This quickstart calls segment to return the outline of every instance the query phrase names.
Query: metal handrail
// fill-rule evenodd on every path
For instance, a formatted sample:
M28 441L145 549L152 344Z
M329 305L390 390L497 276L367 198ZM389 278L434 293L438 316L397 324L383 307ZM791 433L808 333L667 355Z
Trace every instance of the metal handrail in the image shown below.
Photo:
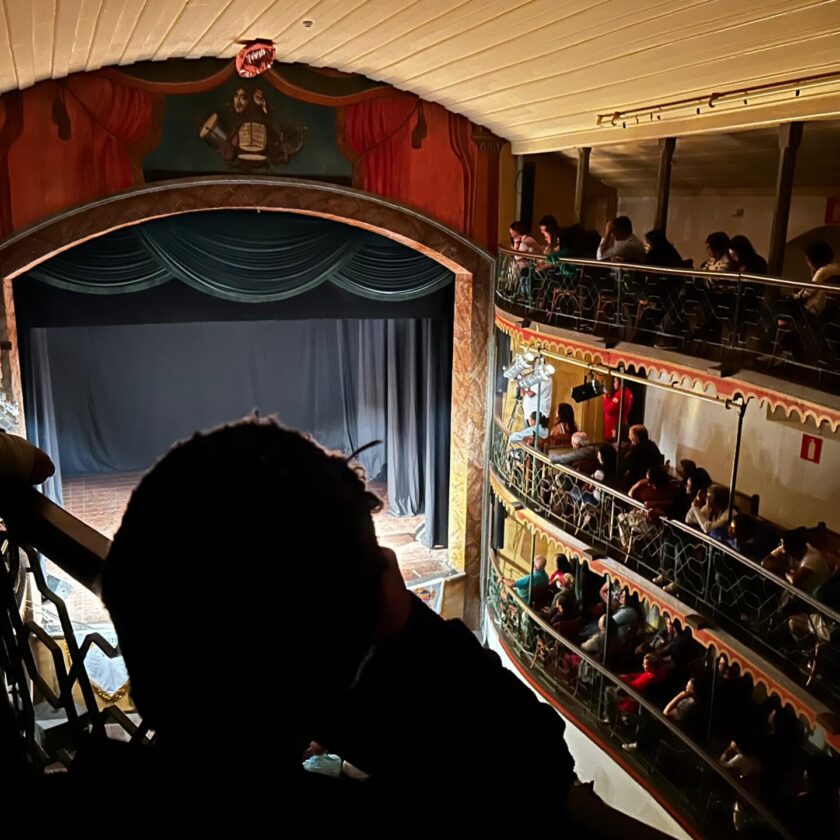
M629 263L583 258L563 258L557 260L557 264L566 264L605 269L615 268L694 278L699 277L714 281L728 281L732 282L745 281L796 289L812 290L817 289L828 293L833 292L840 294L840 288L826 284L817 285L813 283L745 273L717 272L700 269L662 267L635 263ZM547 254L535 254L516 251L500 245L497 251L518 260L523 259L534 262L545 261Z
M618 678L601 663L591 657L580 648L561 635L548 623L528 606L515 590L510 589L508 594L541 630L563 646L571 651L623 692L630 697L652 717L674 735L710 768L745 801L775 830L785 838L792 838L789 832L733 777L711 756L699 747L700 746L665 717L660 710L644 697ZM487 550L494 571L503 579L495 553L491 548Z
M772 573L756 562L739 553L730 547L714 539L707 534L684 523L666 516L660 516L659 520L691 536L692 539L703 542L715 550L723 552L752 571L756 572L776 586L785 590L798 600L803 602L817 612L840 624L840 614L787 581ZM517 441L509 443L509 447L525 450L528 455L562 473L578 480L582 480L626 505L642 510L647 510L646 506L614 488L569 467L552 462L550 458L529 445ZM509 433L498 416L494 414L494 420L498 428L508 437Z

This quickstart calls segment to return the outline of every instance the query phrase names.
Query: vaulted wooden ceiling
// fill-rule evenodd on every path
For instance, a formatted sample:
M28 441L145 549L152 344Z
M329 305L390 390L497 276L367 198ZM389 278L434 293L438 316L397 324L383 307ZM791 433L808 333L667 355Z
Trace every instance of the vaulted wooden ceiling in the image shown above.
M38 80L106 66L177 57L233 56L239 39L265 37L276 41L279 60L356 72L434 100L511 140L516 153L557 150L582 145L768 124L783 119L840 116L840 82L829 83L793 99L748 108L718 109L652 125L596 126L597 115L725 90L840 70L840 0L313 0L291 3L278 0L1 0L0 5L0 91L29 86Z

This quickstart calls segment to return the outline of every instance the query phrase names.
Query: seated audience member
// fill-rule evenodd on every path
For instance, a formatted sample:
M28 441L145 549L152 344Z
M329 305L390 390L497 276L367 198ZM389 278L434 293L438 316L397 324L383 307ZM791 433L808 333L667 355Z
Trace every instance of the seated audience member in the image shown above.
M783 573L789 582L811 596L815 595L820 586L826 582L831 575L831 570L823 554L807 541L807 528L801 527L786 532L782 535L781 544L768 555L769 562L763 564L765 568L784 569Z
M645 250L643 245L633 233L632 222L627 216L619 216L607 224L605 231L597 250L596 256L598 260L626 263L644 264Z
M805 247L806 263L811 274L811 281L815 288L811 289L803 289L794 296L812 315L819 316L824 312L828 301L825 291L820 287L828 285L835 286L840 285L840 265L834 261L834 251L825 241L811 242ZM831 300L840 301L840 296L834 296Z
M532 601L536 601L548 594L549 586L549 578L545 570L547 563L546 557L538 554L534 559L534 565L533 572L518 579L505 579L505 584L514 590L519 597L528 603L529 593Z
M644 477L651 467L661 466L664 460L655 442L650 440L647 428L641 424L635 424L629 428L630 445L622 459L623 473L620 484L628 489Z
M672 517L684 520L694 502L699 496L701 504L705 504L707 492L712 483L711 477L703 467L694 467L686 472L684 477L679 486L681 491L674 506ZM677 468L678 475L680 475L680 467Z
M562 274L575 275L577 270L572 266L564 266L563 261L579 256L576 244L577 233L574 227L567 228L559 228L556 233L556 239L552 251L546 251L544 264L548 266L559 266Z
M574 589L575 581L571 574L565 573L561 580L561 584L553 598L547 614L547 619L552 625L577 619L580 614L580 605L576 597Z
M539 229L544 241L542 253L546 256L556 253L560 246L560 239L561 229L555 217L549 214L542 217L539 222ZM542 260L541 265L545 268L546 262Z
M528 425L523 429L518 432L511 433L509 437L509 442L520 442L532 446L534 445L534 430L537 423L537 412L533 411L528 419ZM548 420L547 416L541 415L537 429L538 437L541 441L547 441L549 437Z
M597 463L597 447L590 442L588 435L584 432L578 431L573 434L571 438L572 451L561 455L551 455L551 463L560 464L586 473L588 466L590 473Z
M592 474L592 478L610 487L616 487L617 452L611 444L604 443L598 448L597 457L598 466ZM581 487L575 485L571 487L570 493L576 505L581 506L589 505L596 507L600 505L602 492L600 488L590 485L590 490L581 489ZM584 528L588 523L588 513L583 523Z
M659 465L648 469L646 477L635 483L628 492L629 497L645 505L645 510L635 509L618 514L618 524L621 542L624 547L629 548L632 539L646 536L654 531L661 517L669 514L677 497L678 489L671 481L665 469Z
M685 522L722 541L726 533L729 519L729 489L721 485L712 485L705 495L705 503L700 494L695 498L685 518Z
M766 260L757 254L751 242L746 236L736 235L731 238L729 245L729 255L733 265L733 270L740 273L760 275L767 275L768 267Z
M770 523L746 513L738 513L732 519L729 525L726 542L737 552L759 563L778 546L779 536L776 530Z
M639 601L637 596L629 594L625 587L620 593L617 606L611 614L612 619L618 629L618 636L623 646L633 640L641 620L640 616Z
M669 634L664 643L656 651L663 665L670 672L681 678L687 675L692 663L703 655L703 647L694 638L689 628L683 626L677 618L671 622L671 628Z
M639 694L643 695L656 685L664 681L666 674L661 665L659 658L654 654L646 654L643 659L642 665L643 671L619 675L619 679ZM603 722L610 725L614 722L616 713L627 714L635 714L638 709L638 703L632 698L627 696L619 687L608 686L605 693L606 707L606 714Z
M683 266L683 260L675 247L666 237L662 230L654 229L646 232L644 245L645 255L644 261L646 265L669 268L679 268Z
M665 707L663 711L664 716L675 723L678 727L688 734L692 735L696 734L700 720L700 701L698 695L698 686L696 678L690 678L687 682L684 690L680 691Z
M705 242L707 258L700 266L701 270L717 272L732 272L736 270L735 265L729 254L730 240L727 234L723 232L713 232L708 235Z
M628 419L633 406L633 393L629 386L625 385L622 393L621 380L617 377L612 377L609 392L603 396L604 436L608 442L617 442L619 437L623 438L628 426ZM622 427L620 436L618 431L619 413L622 413Z
M601 658L604 654L606 647L606 657L608 662L620 652L622 647L618 632L618 628L611 616L608 620L603 614L598 622L598 630L581 644L581 650L594 658Z
M656 465L649 468L644 478L635 483L629 490L628 495L633 499L644 504L648 510L656 510L662 515L668 515L676 501L679 490L678 486L672 483L668 474L664 467Z
M760 779L763 769L762 764L754 749L751 739L742 734L732 739L720 758L720 764L730 771L750 790L757 793L760 783Z
M557 407L556 422L550 429L549 438L549 446L554 447L568 446L571 445L571 439L573 434L579 430L575 420L573 407L567 403L559 403Z
M752 699L752 686L748 677L742 675L738 663L731 663L725 654L720 654L717 660L717 678L714 682L714 698L711 705L713 714L713 729L729 740L736 731L742 730L753 714Z
M646 653L656 653L674 637L674 628L673 621L670 616L665 615L654 633L639 644L634 651L634 656L642 656Z

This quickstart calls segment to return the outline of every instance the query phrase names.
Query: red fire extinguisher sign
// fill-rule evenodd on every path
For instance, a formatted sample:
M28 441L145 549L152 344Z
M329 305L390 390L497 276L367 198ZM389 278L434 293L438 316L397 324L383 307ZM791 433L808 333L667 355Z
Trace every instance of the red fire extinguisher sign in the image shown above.
M800 455L801 459L818 464L820 462L822 445L822 439L808 434L803 434Z

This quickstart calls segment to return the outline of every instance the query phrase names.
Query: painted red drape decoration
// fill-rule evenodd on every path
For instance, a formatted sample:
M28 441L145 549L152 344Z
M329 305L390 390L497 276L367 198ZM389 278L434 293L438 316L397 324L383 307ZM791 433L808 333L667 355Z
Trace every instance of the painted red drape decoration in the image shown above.
M79 75L60 82L43 82L23 92L21 130L6 149L6 172L0 174L0 182L8 180L11 197L10 219L13 229L18 230L53 212L111 194L131 186L133 182L129 145L143 139L151 129L153 95L120 84L98 75ZM70 136L63 140L58 134L63 123L62 134Z
M469 123L465 118L452 115L439 105L423 102L423 114L426 124L426 133L419 148L412 148L412 132L416 127L419 114L419 100L415 97L400 96L376 99L347 106L345 110L345 142L359 156L356 162L359 186L366 191L398 200L431 216L459 232L470 235L474 187L472 175L477 154L474 144L470 142L468 150L453 148L450 120L455 119L465 124L457 134L468 134Z

